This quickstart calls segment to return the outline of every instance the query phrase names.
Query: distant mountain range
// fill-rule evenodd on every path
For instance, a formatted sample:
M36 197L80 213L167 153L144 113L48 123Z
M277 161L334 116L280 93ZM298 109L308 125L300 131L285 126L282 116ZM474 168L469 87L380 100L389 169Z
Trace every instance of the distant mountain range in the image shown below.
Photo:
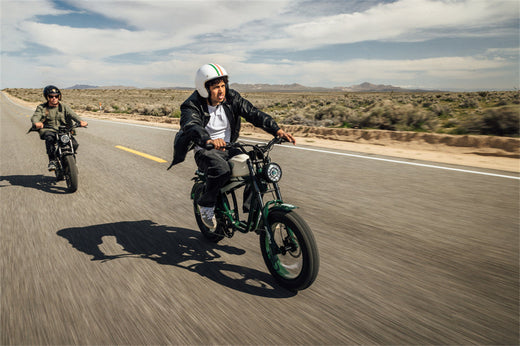
M361 84L348 87L336 87L332 88L316 87L307 87L296 83L290 84L248 84L232 83L230 87L240 92L423 92L440 91L438 90L414 89L407 89L390 85L374 84L365 82ZM80 85L75 85L65 89L137 89L136 87L120 86L102 86ZM165 88L154 88L157 89L193 90L193 88L181 87L169 87Z
M66 89L95 89L99 88L98 86L84 85L78 84L73 86L65 88Z
M66 89L137 89L136 87L120 86L94 86L88 85L78 84L73 86L65 88Z
M439 91L437 90L413 89L407 89L390 85L374 84L365 82L361 84L348 87L336 87L332 88L314 87L307 87L296 83L288 85L257 84L246 84L232 83L230 87L241 92L418 92Z

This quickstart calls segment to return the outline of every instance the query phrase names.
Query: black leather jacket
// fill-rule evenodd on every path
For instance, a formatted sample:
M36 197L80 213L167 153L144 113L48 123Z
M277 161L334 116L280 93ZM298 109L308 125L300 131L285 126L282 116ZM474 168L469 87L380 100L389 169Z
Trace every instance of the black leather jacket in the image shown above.
M184 161L188 151L192 149L195 145L199 145L203 147L210 137L205 128L210 118L208 111L207 99L201 97L196 90L181 106L180 131L176 134L174 142L174 155L172 163L168 169L174 165ZM274 136L280 128L271 116L259 110L243 97L236 90L228 89L226 95L226 99L222 105L229 120L231 128L231 142L235 142L239 136L241 121L241 117L255 126L261 128Z

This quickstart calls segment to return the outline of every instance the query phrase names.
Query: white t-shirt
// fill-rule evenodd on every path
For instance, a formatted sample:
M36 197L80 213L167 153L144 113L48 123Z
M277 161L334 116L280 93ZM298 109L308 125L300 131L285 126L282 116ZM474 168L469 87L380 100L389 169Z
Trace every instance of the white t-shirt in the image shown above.
M218 105L215 107L208 104L208 110L210 115L210 119L208 123L205 128L208 132L211 139L215 139L222 138L227 143L229 143L231 139L231 128L227 117L224 109L222 105Z
M211 139L215 139L222 138L227 143L229 143L231 139L231 129L229 121L227 117L223 106L221 105L214 106L208 105L208 111L210 115L210 119L208 123L205 128L207 131ZM196 146L195 150L198 151L202 147Z

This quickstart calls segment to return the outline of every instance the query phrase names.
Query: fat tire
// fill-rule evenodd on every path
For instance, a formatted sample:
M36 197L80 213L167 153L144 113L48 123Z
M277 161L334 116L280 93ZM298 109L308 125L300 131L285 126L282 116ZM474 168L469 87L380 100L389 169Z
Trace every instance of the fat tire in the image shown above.
M74 156L70 155L66 155L64 159L66 163L66 166L64 167L65 173L65 179L67 184L68 190L68 192L72 193L78 190L78 170Z
M196 221L199 228L204 238L211 242L216 243L220 241L224 238L220 223L218 223L215 231L211 231L208 227L204 225L201 218L200 213L198 206L198 201L200 197L204 190L204 183L200 182L196 182L192 189L193 208Z
M303 261L301 270L297 277L293 278L289 278L282 276L274 266L272 259L271 251L266 233L266 231L260 233L260 245L264 261L270 273L281 286L287 289L294 291L302 290L308 288L316 279L319 269L319 254L315 239L310 228L301 216L300 216L293 210L273 210L269 212L268 221L271 226L277 223L281 223L290 229L296 237L299 246L301 250L301 254Z

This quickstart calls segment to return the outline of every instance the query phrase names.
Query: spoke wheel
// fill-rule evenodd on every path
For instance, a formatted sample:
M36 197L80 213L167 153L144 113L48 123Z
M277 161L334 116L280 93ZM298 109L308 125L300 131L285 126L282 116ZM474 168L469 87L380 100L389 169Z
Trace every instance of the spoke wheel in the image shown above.
M304 220L294 211L275 210L270 212L268 218L270 226L273 232L273 239L279 250L273 248L266 232L260 233L260 244L264 260L270 272L280 285L291 290L302 290L310 286L316 278L319 270L319 255L315 240L311 230Z

